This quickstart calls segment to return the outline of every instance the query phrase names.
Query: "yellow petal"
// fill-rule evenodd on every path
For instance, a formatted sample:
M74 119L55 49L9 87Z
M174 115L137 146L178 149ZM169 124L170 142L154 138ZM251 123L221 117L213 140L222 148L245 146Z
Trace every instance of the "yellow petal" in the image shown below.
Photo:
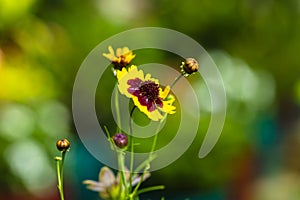
M125 62L130 63L133 59L135 56L136 55L133 55L130 51L130 54L126 55L125 56Z
M128 72L127 72L126 68L122 68L121 72L120 70L117 70L117 79L119 80L123 78Z
M129 87L127 83L128 79L127 80L126 76L128 73L126 69L127 68L122 68L122 71L118 70L117 71L118 87L119 90L121 94L123 94L130 98L131 96L131 94L127 91Z
M114 55L110 54L103 53L102 55L111 61L114 61L115 57Z
M111 55L115 56L114 51L111 45L110 47L109 45L108 49L110 54L113 54Z
M141 105L136 96L132 96L132 99L134 103L139 109L142 112L147 115L148 118L154 121L157 121L163 118L163 117L157 109L153 110L155 111L150 112L147 110L147 106L145 106Z
M142 80L143 82L144 80L144 74L142 70L138 70L137 67L138 66L132 65L133 66L129 67L128 72L126 76L127 76L128 80L138 78Z
M121 48L117 48L116 52L116 56L119 57L122 55L122 49Z
M163 110L165 113L172 114L176 113L175 108L176 110L176 107L172 105L166 103L166 102L162 102L164 103L163 108Z
M154 121L158 121L162 119L163 119L163 117L159 111L158 109L155 110L151 112L148 112L148 117Z
M130 98L131 98L132 94L131 94L127 91L130 86L127 82L132 79L138 78L144 81L144 75L142 70L138 70L136 66L135 65L131 65L133 66L129 67L128 72L124 67L121 72L118 70L117 72L118 86L120 93L125 95Z
M122 52L123 55L129 53L130 53L130 51L128 47L123 47Z
M155 78L151 78L151 74L147 73L149 74L146 74L145 79L147 82L148 80L153 82L157 84L159 84L159 81L156 79Z
M114 61L116 59L113 48L110 46L108 47L109 53L103 53L102 55L111 61Z
M164 91L162 93L160 89L160 97L163 99L165 99L169 93L170 91L170 86L166 86L168 87L165 87Z

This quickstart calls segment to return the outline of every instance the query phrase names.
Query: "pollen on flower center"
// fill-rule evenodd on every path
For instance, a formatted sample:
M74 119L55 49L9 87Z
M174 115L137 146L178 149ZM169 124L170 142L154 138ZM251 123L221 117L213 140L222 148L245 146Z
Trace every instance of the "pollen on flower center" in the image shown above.
M146 97L150 100L152 100L152 101L157 99L159 95L159 85L151 81L147 81L145 82L139 87L141 94L141 95Z

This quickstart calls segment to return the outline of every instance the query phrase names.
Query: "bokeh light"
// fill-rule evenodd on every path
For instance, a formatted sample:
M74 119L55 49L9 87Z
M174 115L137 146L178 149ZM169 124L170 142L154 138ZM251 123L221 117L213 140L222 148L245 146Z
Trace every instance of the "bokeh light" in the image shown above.
M54 156L59 155L54 143L60 138L71 138L71 149L66 163L65 186L68 199L98 199L98 194L86 190L82 183L83 179L96 179L101 165L87 151L81 143L72 122L71 111L73 83L78 69L84 59L95 46L109 37L125 30L138 27L163 27L179 31L191 37L201 44L209 53L218 67L223 79L227 97L227 108L226 119L221 137L212 152L204 159L198 159L198 151L210 122L211 104L208 89L201 77L191 77L189 81L197 93L201 110L198 134L193 143L181 158L171 165L152 174L145 186L164 184L166 189L140 199L160 199L161 195L167 199L258 200L297 199L300 192L298 154L299 156L300 92L300 25L300 2L295 0L277 1L244 1L230 0L226 1L130 0L126 1L116 0L59 1L55 0L24 0L20 1L0 0L0 181L0 199L50 200L58 198L56 184ZM113 78L100 81L106 88L97 91L96 106L100 124L105 125L111 130L115 131L115 124L112 119L110 101ZM168 53L149 49L139 50L133 64L160 63L176 68L182 59ZM177 126L169 122L159 137L158 146L162 147L173 139ZM145 146L139 147L142 151L146 151L149 144L145 141ZM177 120L179 116L173 115L169 120ZM190 98L189 94L185 94L186 102Z
M36 118L35 114L30 108L23 105L14 104L12 105L7 105L3 107L0 113L0 133L3 138L12 141L20 139L24 139L28 137L32 134L35 129L35 118Z
M47 189L48 187L52 185L55 180L55 169L51 165L51 164L47 158L47 155L43 147L38 142L31 139L24 139L24 140L13 143L6 149L5 154L5 158L12 172L15 176L20 178L27 189L37 195L42 195L43 190Z

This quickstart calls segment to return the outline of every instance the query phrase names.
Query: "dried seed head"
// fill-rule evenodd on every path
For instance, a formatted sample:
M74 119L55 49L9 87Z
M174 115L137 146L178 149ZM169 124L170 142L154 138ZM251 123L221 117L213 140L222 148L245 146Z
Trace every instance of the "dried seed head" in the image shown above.
M113 136L113 140L117 147L122 148L126 147L128 143L128 140L126 135L121 133L117 133Z
M70 142L66 139L62 139L60 140L59 140L56 142L56 146L59 151L67 151L68 150L70 146Z
M184 76L188 76L193 73L197 72L199 68L199 65L197 61L193 58L188 58L185 60L186 61L182 63L181 68L181 72L182 72Z

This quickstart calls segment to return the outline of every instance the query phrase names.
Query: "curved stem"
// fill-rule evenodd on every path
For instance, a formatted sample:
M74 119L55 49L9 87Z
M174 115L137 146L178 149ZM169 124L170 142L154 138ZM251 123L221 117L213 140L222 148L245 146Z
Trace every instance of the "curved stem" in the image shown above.
M156 190L161 190L165 188L165 186L163 185L157 185L159 186L154 186L146 188L144 188L138 191L137 194L138 195L142 193L143 193Z
M183 77L185 76L182 74L180 76L176 77L172 84L171 83L170 89L172 89L175 84Z

